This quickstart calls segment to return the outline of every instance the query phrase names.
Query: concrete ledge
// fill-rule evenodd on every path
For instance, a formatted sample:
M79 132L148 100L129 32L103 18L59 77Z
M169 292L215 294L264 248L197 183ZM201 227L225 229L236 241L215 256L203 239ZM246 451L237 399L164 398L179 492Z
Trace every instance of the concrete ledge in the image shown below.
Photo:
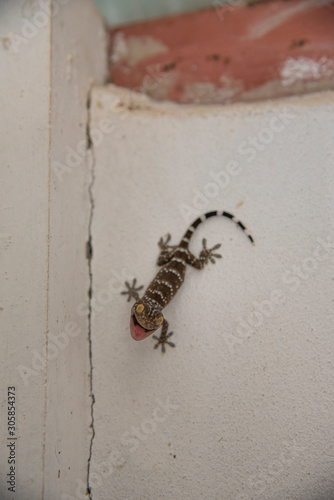
M334 3L314 0L277 0L269 2L236 2L228 4L214 1L214 8L134 24L111 30L111 80L114 84L143 92L158 100L168 100L180 103L230 103L238 101L255 101L310 92L334 87Z

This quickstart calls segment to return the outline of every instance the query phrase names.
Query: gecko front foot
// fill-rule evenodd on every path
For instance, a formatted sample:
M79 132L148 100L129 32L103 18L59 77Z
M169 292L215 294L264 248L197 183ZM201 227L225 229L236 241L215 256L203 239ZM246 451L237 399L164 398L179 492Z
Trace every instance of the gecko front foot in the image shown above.
M158 336L154 335L151 337L158 341L157 342L154 346L154 349L157 349L161 344L162 353L165 353L165 344L167 344L172 347L176 347L174 343L169 341L168 338L170 338L173 334L173 332L171 332L167 334L162 332L160 336L161 337L156 337Z
M137 282L136 278L134 278L131 286L126 280L125 284L127 288L127 290L121 292L122 295L128 295L128 300L127 298L128 303L133 297L136 300L140 299L139 298L138 290L139 292L143 287L143 285L138 287L136 287L136 282Z
M210 249L207 248L207 241L205 238L202 240L203 248L200 254L200 259L204 264L204 265L208 264L209 261L214 264L215 264L215 259L213 258L222 258L222 255L213 252L222 246L220 245L222 244L217 244L213 247Z

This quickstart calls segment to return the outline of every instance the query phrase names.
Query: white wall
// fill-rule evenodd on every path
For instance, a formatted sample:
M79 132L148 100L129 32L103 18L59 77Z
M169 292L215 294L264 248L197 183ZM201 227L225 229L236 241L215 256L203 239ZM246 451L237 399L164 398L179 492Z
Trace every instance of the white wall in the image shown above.
M49 115L49 74L50 62L49 45L50 19L43 30L16 49L6 37L9 32L20 34L24 28L22 12L23 2L8 2L1 6L0 24L3 43L0 51L1 63L1 117L0 124L2 168L1 185L2 225L0 273L5 277L1 291L1 331L4 336L3 359L1 366L2 396L1 421L3 425L1 436L1 498L13 498L7 490L6 475L9 471L6 422L7 418L7 386L15 386L17 395L17 458L20 454L20 462L15 464L17 473L20 466L20 487L16 494L25 492L26 498L42 498L44 453L43 448L45 427L46 370L41 368L36 376L30 377L28 386L25 386L16 368L21 364L31 369L33 353L38 352L44 360L46 352L48 250L47 242L48 233Z
M78 306L83 305L88 310L88 292L90 285L88 262L85 256L85 244L88 239L91 210L89 188L92 178L91 154L86 151L86 128L88 120L87 100L91 86L95 83L102 84L105 78L106 58L105 34L101 19L90 1L2 2L0 9L0 30L2 41L0 52L1 106L0 130L2 175L1 184L2 225L1 232L1 272L5 279L1 292L1 330L3 337L3 361L1 367L2 392L1 419L2 424L0 498L34 499L85 498L92 431L91 427L90 368L87 312L78 313ZM9 471L7 443L7 386L16 386L17 436L16 449L16 491L14 496L7 490L6 475ZM69 148L77 149L81 142L83 146L74 159L69 156Z
M95 180L93 190L95 208L92 227L94 245L92 323L94 414L95 433L90 481L93 499L251 499L328 499L334 496L332 449L334 423L333 386L333 319L332 308L334 236L329 220L333 212L333 92L260 104L195 108L153 103L121 89L110 86L93 90L91 127L94 131ZM254 247L229 220L212 219L199 227L190 247L198 254L204 235L211 245L221 241L224 259L200 272L189 268L184 285L165 311L177 348L167 348L166 354L153 350L154 339L134 343L129 332L130 306L120 293L124 279L134 276L146 287L157 271L158 238L170 231L176 244L190 221L203 211L219 208L233 212L250 228L256 243ZM210 172L221 180L222 185L214 182Z

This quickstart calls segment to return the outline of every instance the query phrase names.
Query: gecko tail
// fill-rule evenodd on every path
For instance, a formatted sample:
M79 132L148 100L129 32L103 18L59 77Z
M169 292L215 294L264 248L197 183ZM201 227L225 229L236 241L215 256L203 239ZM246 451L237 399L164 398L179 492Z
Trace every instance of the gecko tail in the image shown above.
M249 232L245 225L236 217L232 214L228 212L224 211L214 210L216 211L211 211L204 214L199 217L190 225L181 241L181 246L187 247L194 232L199 225L207 219L211 217L222 216L227 218L233 221L236 225L240 227L253 245L254 245L254 240L252 236Z

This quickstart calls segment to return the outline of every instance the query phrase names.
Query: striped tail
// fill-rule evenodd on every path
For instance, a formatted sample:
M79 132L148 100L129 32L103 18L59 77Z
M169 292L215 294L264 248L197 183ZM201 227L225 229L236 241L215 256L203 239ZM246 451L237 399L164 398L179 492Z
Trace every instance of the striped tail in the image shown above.
M222 216L232 220L232 221L242 229L253 245L254 244L254 240L243 223L239 220L233 215L227 212L223 211L216 210L216 211L207 212L196 219L189 227L181 241L181 247L188 247L189 242L194 232L198 226L208 218L218 216Z

